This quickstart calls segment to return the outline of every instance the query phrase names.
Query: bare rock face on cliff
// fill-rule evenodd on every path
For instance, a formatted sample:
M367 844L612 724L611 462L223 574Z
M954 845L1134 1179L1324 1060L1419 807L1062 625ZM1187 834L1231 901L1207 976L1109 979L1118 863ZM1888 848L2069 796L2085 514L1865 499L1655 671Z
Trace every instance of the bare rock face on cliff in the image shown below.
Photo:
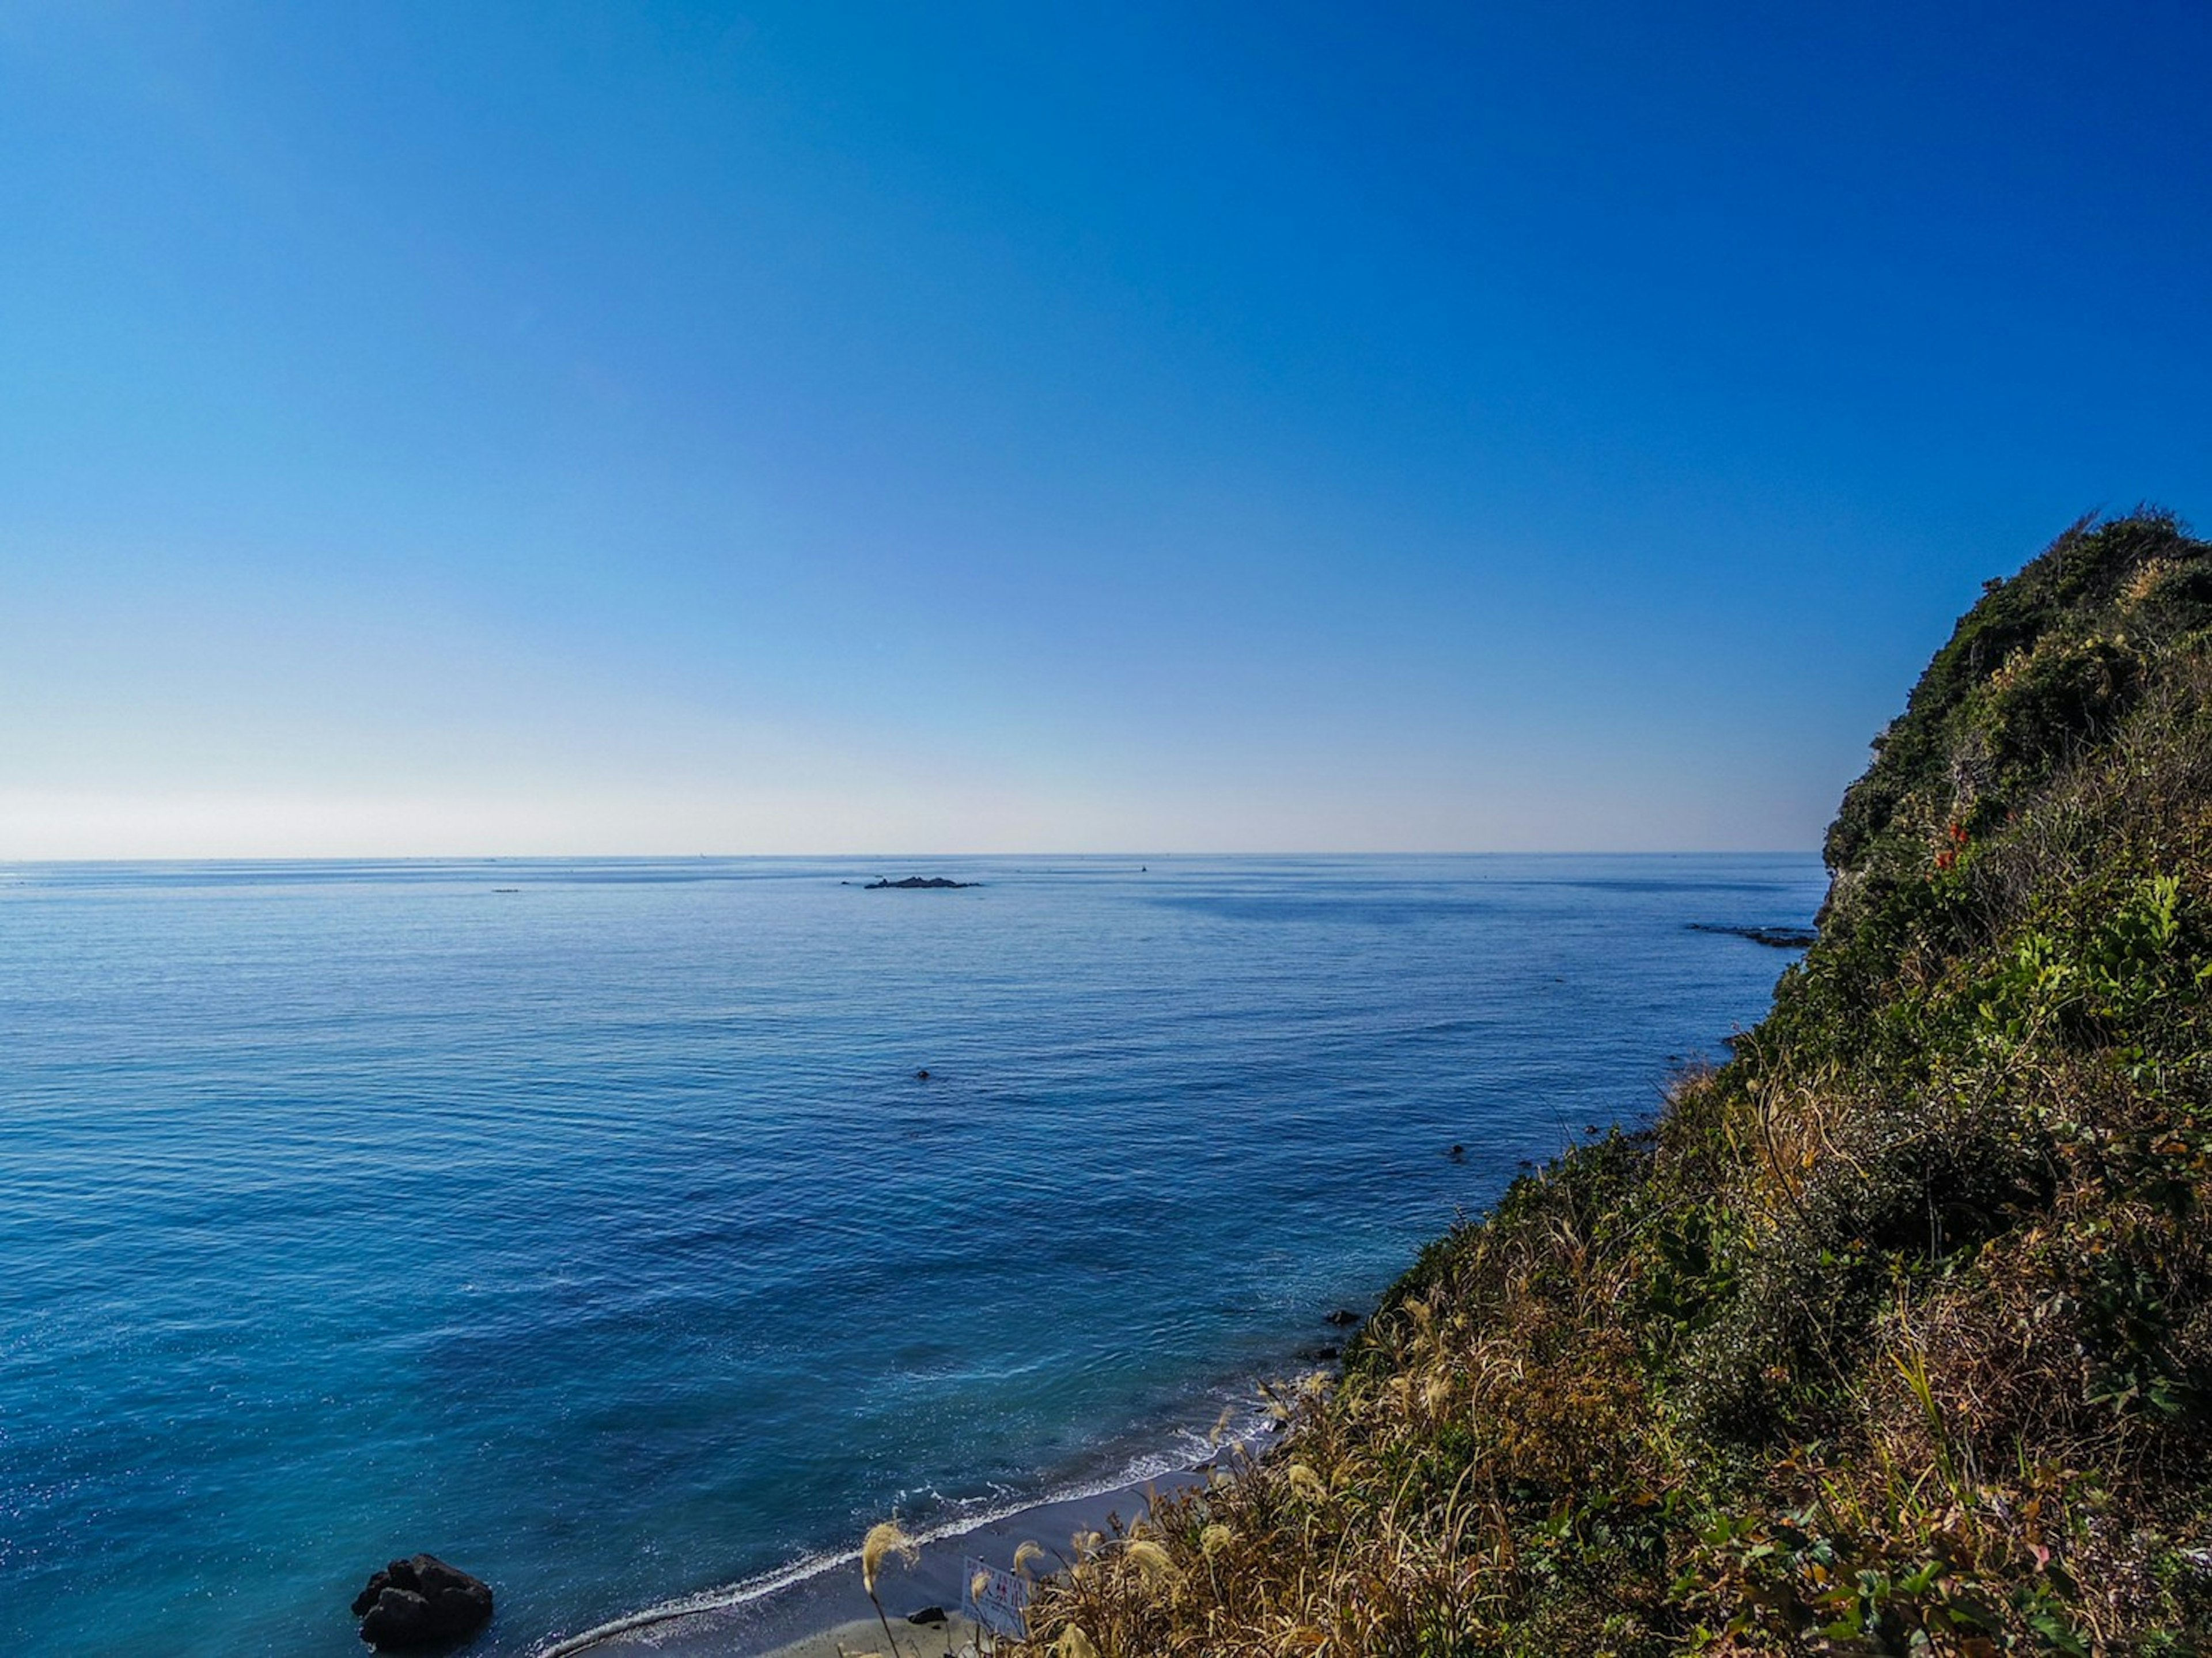
M351 1606L354 1615L362 1618L361 1637L379 1651L413 1651L452 1647L472 1637L488 1623L493 1612L493 1592L483 1582L426 1553L396 1561L374 1574Z

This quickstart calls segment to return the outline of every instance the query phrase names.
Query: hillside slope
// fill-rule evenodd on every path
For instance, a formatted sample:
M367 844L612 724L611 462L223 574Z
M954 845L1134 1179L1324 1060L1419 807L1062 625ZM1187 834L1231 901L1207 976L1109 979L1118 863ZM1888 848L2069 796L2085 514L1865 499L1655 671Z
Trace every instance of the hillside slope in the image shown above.
M1222 1474L1127 1537L1082 1540L1069 1570L1040 1587L1030 1650L1117 1655L2182 1652L2212 1647L2212 551L2158 513L2075 528L2010 580L1991 584L1927 670L1827 836L1832 883L1817 944L1781 979L1774 1009L1719 1072L1682 1078L1654 1126L1578 1149L1512 1187L1490 1216L1433 1244L1386 1298L1336 1379L1312 1377L1283 1404L1290 1431L1274 1455Z

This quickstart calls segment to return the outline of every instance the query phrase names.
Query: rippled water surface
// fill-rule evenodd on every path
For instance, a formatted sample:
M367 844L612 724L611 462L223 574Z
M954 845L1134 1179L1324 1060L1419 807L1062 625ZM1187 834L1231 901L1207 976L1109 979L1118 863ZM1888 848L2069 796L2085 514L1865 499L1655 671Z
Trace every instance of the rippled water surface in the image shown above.
M1111 1474L1329 1333L1320 1315L1375 1295L1427 1239L1585 1127L1648 1112L1668 1072L1761 1015L1784 954L1689 924L1805 923L1822 890L1810 856L1291 859L544 862L0 867L0 1643L20 1652L331 1655L359 1650L344 1603L391 1553L432 1549L492 1580L501 1611L483 1652L520 1653L605 1617L842 1546L892 1506L921 1522ZM921 872L981 882L966 891L863 891L865 878Z

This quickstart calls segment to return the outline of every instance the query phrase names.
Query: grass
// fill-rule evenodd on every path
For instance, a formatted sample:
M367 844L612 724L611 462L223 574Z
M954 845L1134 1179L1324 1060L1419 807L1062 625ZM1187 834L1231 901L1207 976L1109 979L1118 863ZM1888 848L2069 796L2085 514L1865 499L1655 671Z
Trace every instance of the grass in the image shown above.
M866 1533L860 1553L860 1565L865 1591L884 1629L888 1652L895 1655L899 1649L875 1587L884 1561L895 1558L911 1564L919 1556L919 1544L901 1527L895 1518L877 1523Z
M1773 1011L1718 1071L1683 1075L1649 1129L1610 1134L1516 1181L1489 1215L1431 1244L1390 1292L1334 1374L1307 1376L1280 1395L1288 1430L1271 1455L1238 1459L1125 1533L1087 1538L1036 1594L1030 1655L1403 1655L2184 1653L2212 1644L2212 550L2161 513L2075 528L1963 617L1845 799L1826 843L1832 881L1816 945L1781 978Z

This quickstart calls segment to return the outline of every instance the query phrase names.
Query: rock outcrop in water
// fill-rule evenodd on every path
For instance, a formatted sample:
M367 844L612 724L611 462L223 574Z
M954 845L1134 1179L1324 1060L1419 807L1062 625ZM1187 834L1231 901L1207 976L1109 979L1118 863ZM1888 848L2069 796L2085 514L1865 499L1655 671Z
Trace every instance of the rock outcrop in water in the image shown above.
M929 878L910 877L896 882L886 878L866 884L864 890L959 890L975 886L981 884L963 882L944 878Z
M352 1605L353 1614L362 1619L361 1638L380 1651L412 1651L453 1647L473 1636L489 1622L493 1612L493 1595L489 1585L427 1553L397 1560L374 1574Z

